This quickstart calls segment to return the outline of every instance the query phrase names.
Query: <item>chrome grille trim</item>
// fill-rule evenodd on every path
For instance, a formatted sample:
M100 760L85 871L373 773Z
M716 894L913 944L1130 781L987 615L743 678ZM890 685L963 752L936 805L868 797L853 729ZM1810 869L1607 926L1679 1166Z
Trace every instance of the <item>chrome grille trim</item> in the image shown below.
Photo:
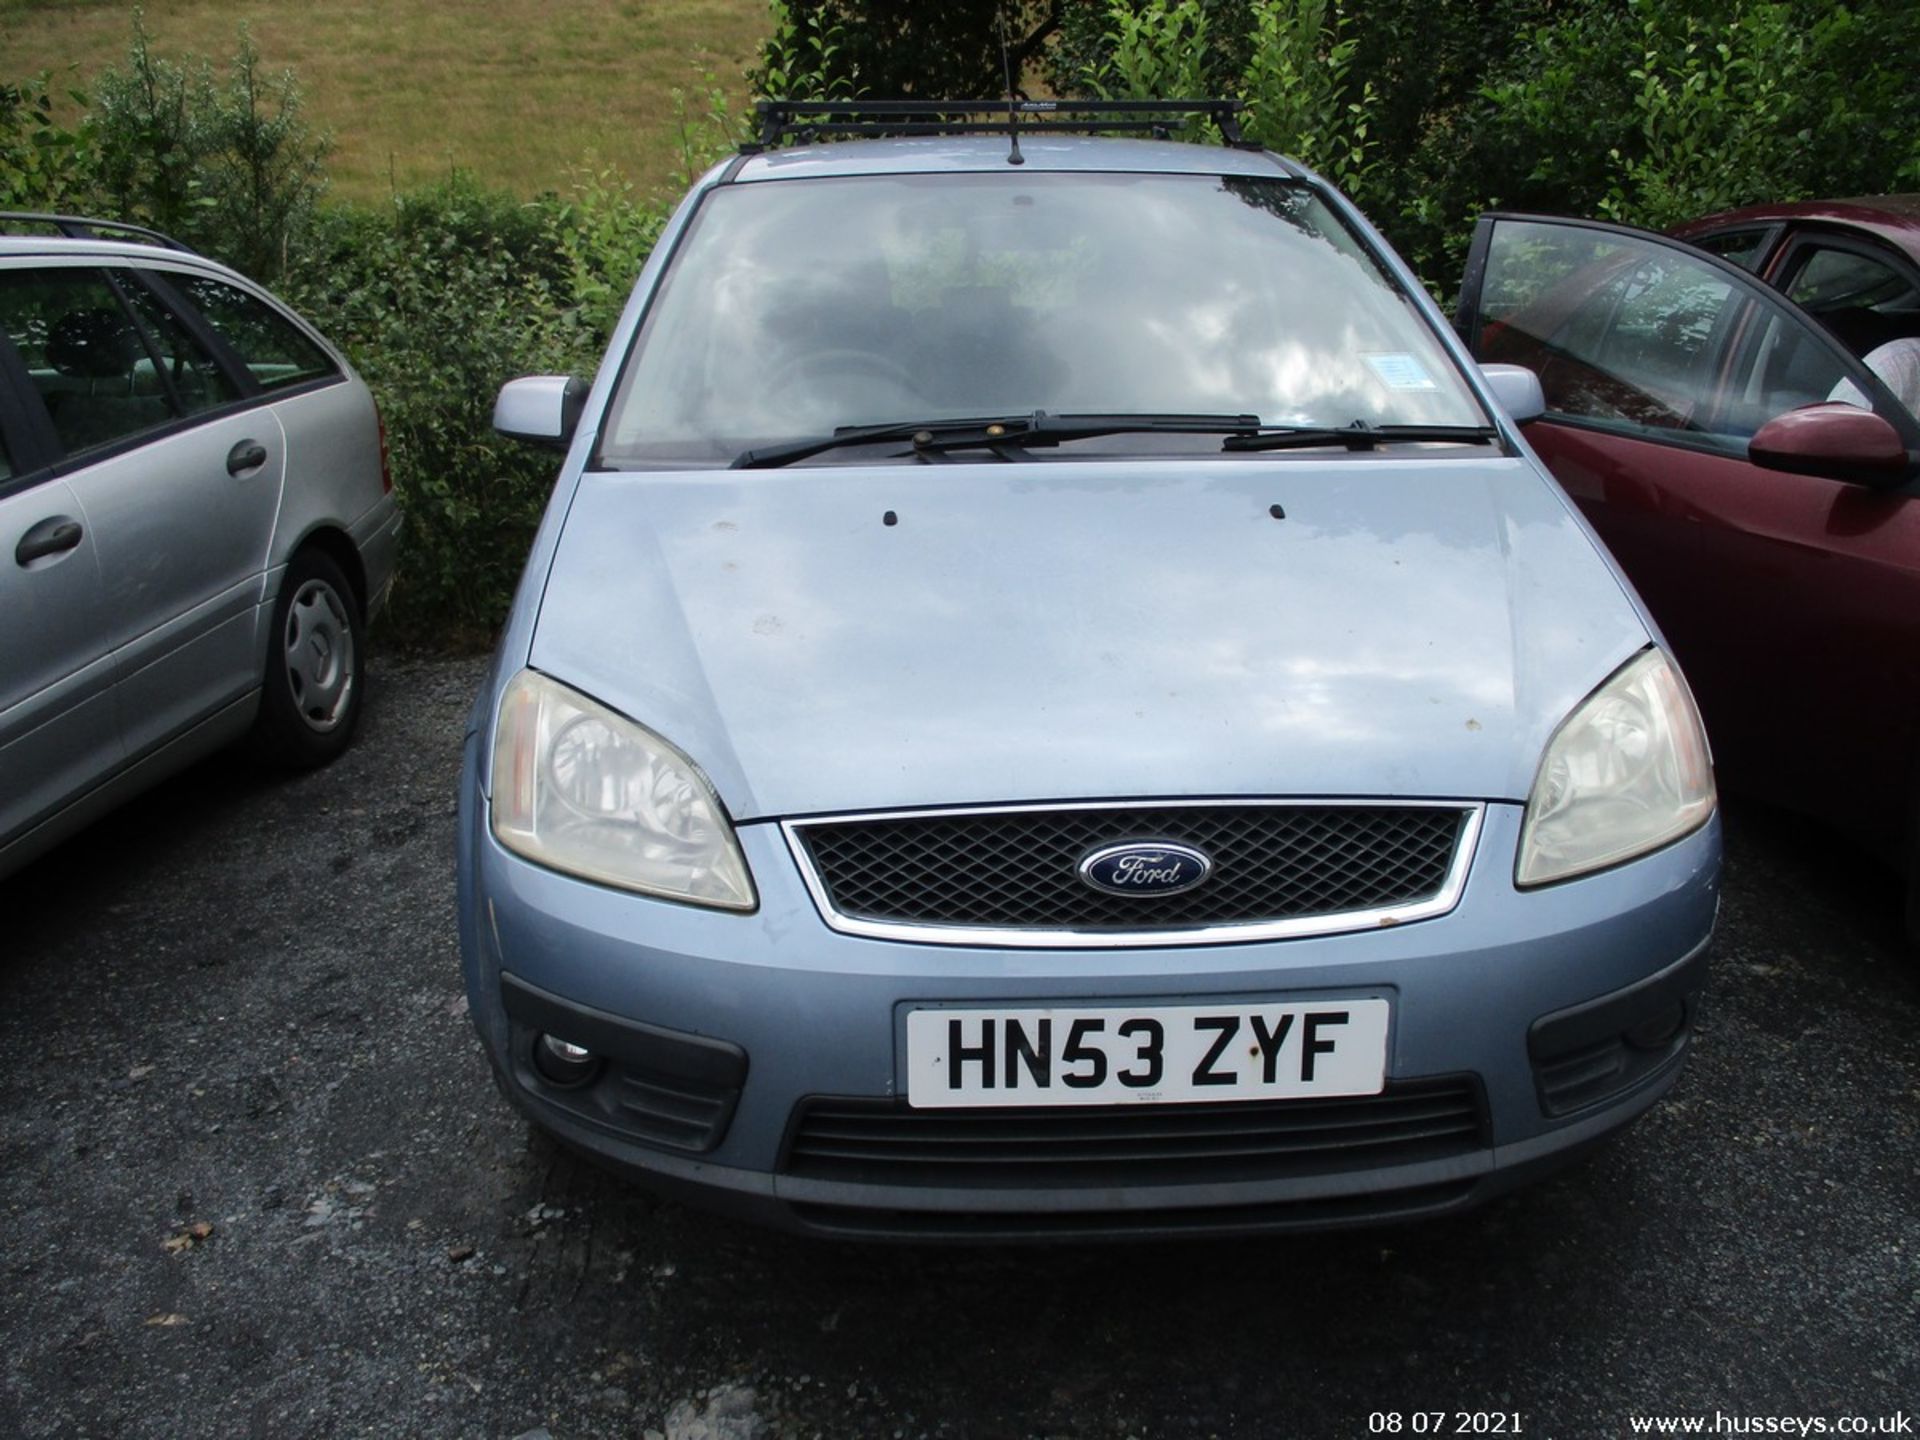
M1446 800L1324 798L1277 800L1242 798L1205 800L1132 800L942 808L821 815L779 822L783 836L822 919L833 931L854 936L931 944L1009 948L1067 949L1168 948L1310 937L1378 929L1434 918L1454 910L1464 889L1484 822L1484 803ZM1278 919L1216 924L1183 928L1155 927L1131 931L996 927L875 920L844 914L836 908L802 837L807 827L905 820L1138 809L1146 805L1156 809L1219 808L1272 809L1445 809L1461 816L1461 826L1445 881L1434 895L1414 903Z

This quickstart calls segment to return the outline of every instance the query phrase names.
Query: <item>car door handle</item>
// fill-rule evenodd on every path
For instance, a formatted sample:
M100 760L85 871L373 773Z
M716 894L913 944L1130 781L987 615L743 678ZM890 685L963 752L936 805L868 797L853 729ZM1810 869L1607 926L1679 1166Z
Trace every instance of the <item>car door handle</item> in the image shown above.
M257 469L266 464L268 456L265 447L256 441L244 440L233 446L227 458L226 467L229 474L237 476L246 471Z
M73 550L80 544L83 537L83 528L79 522L64 516L54 516L40 521L27 530L18 543L15 550L16 562L23 567L45 557Z

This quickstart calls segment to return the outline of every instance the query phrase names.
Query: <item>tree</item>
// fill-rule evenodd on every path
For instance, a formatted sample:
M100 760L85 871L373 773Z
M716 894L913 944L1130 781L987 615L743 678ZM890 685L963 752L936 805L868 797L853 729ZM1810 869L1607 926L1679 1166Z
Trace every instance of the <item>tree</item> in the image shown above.
M312 131L302 115L300 91L291 71L265 75L258 50L243 26L223 85L205 59L186 67L155 53L138 9L126 68L106 69L95 81L93 127L103 211L148 223L266 280L276 279L284 270L290 245L310 222L326 183L324 165L332 141Z
M846 97L948 99L997 97L1005 93L1008 68L1016 82L1061 26L1064 8L1086 0L953 0L937 6L903 0L775 0L775 30L764 47L761 67L750 76L759 93L779 98L814 99Z

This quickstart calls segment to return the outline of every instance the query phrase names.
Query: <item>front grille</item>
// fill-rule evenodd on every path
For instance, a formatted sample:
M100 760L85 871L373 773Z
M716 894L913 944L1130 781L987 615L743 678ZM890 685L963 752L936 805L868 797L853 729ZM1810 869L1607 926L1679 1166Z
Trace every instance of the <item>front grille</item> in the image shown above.
M791 1128L782 1170L795 1177L855 1184L945 1188L965 1187L1061 1189L1267 1181L1381 1168L1450 1158L1483 1150L1489 1141L1479 1087L1468 1077L1394 1082L1379 1096L1246 1103L916 1110L896 1101L831 1098L803 1102Z
M789 1209L807 1229L848 1239L953 1242L1129 1239L1138 1240L1196 1236L1233 1236L1408 1222L1458 1211L1473 1202L1477 1182L1469 1179L1394 1190L1248 1204L1119 1210L986 1211L888 1210L793 1201Z
M934 814L804 822L791 826L833 913L855 921L977 929L1142 932L1290 921L1406 907L1437 900L1447 885L1472 810L1440 806L1370 807L1277 805L1124 806ZM1215 863L1211 876L1196 889L1164 896L1109 894L1080 881L1077 866L1101 846L1135 842L1175 842L1205 851Z

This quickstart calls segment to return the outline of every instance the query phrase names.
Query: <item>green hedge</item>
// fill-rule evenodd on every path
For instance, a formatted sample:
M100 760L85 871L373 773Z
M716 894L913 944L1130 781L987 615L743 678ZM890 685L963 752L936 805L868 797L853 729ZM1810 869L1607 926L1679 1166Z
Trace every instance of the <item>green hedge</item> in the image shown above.
M395 484L407 517L403 557L390 610L393 627L412 640L483 645L505 608L559 463L557 454L499 438L489 426L494 397L505 380L531 373L592 373L605 339L581 314L560 232L564 209L555 202L523 204L459 178L426 190L401 194L380 212L335 206L323 211L282 282L282 294L349 353L376 395L384 419Z

